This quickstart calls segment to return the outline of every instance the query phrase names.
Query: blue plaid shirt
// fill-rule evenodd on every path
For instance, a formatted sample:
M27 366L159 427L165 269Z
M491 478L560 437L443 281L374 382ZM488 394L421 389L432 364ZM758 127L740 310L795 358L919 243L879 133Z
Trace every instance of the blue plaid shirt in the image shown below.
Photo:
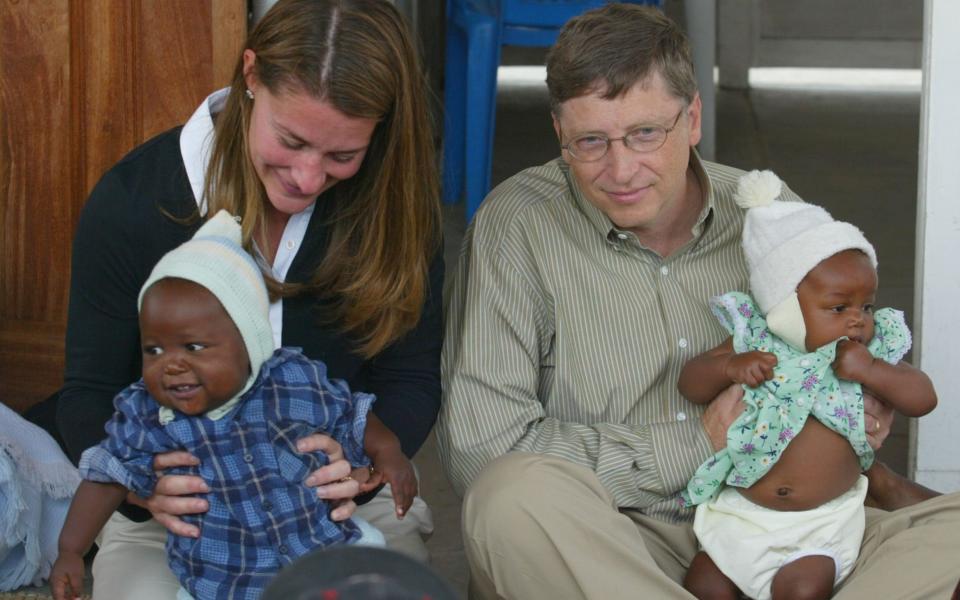
M110 437L85 452L80 462L81 476L92 481L117 482L145 498L152 494L157 478L151 466L155 454L184 448L200 459L200 466L170 470L179 474L199 475L210 487L208 512L183 518L201 529L200 539L168 535L166 546L171 568L182 584L196 598L257 599L276 571L309 551L332 544L356 542L361 534L353 521L335 522L328 517L329 505L303 483L309 473L327 463L325 453L298 454L295 441L316 432L326 433L342 444L346 459L357 466L370 464L362 447L367 415L375 397L362 393L351 393L344 381L327 379L325 364L309 360L296 349L281 348L263 365L254 385L246 392L234 409L218 420L177 414L174 420L162 426L157 405L140 380L123 391L114 400L116 412L105 428Z

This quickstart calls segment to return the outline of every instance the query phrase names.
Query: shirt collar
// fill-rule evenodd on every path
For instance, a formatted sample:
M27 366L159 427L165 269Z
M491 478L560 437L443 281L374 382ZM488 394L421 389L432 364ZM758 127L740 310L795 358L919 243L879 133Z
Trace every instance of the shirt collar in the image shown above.
M227 414L239 403L241 399L253 386L257 379L259 373L251 373L248 377L244 385L238 393L232 398L222 405L203 414L204 417L214 421L219 420ZM175 411L167 407L161 406L159 409L159 421L161 425L165 425L174 420L176 415Z
M705 199L703 207L692 230L694 239L698 239L704 232L709 217L713 212L715 205L715 193L712 183L703 166L703 160L694 147L691 152L690 164L699 183Z
M211 94L203 101L183 127L180 136L180 149L185 168L200 214L205 215L208 207L203 196L206 176L206 169L209 162L212 147L214 126L213 117L220 112L225 104L230 88L224 88Z
M240 401L243 394L242 392L224 404L217 408L207 412L203 416L211 420L215 421L220 419L231 411ZM159 421L160 425L166 425L174 420L176 416L176 412L168 407L161 406L159 409Z
M562 172L567 179L568 185L576 205L596 230L604 239L609 240L623 232L613 224L606 215L586 198L570 170L569 164L561 158L557 158L558 163ZM692 147L690 157L690 165L701 186L705 199L704 205L693 228L694 238L698 238L703 233L707 219L712 211L715 203L713 187L703 166L703 162L696 149Z

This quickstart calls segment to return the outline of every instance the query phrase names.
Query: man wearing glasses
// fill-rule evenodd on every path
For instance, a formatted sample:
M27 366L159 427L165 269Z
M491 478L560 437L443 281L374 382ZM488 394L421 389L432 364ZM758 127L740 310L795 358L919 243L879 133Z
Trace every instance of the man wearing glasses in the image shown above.
M736 386L703 409L681 398L676 385L682 364L728 336L706 305L712 295L748 288L748 274L740 246L743 212L732 200L741 170L702 161L693 149L700 139L701 108L686 36L660 12L642 6L610 4L568 22L547 58L547 79L561 159L521 172L499 186L483 203L467 233L449 301L443 363L444 399L438 429L441 458L448 475L464 501L464 543L471 571L472 598L690 598L679 584L698 548L689 522L693 513L680 507L676 497L701 462L725 445L727 427L739 413L741 392ZM867 546L844 590L857 588L856 598L896 597L904 579L898 562L884 562ZM889 431L891 412L872 400L866 420L877 447ZM919 564L936 565L952 560L934 550ZM930 527L910 534L931 539ZM888 553L886 560L903 561L903 554ZM784 198L800 200L785 187ZM960 536L955 522L950 535Z

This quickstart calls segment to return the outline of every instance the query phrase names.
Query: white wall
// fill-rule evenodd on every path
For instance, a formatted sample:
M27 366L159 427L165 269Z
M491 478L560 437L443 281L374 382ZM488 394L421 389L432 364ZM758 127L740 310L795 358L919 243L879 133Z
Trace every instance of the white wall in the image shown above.
M753 67L888 68L919 68L921 61L922 0L804 0L719 0L718 5L718 50L719 80L722 87L748 89L748 68Z
M919 366L933 379L941 403L931 415L921 418L915 425L915 445L911 458L916 480L943 492L960 490L960 346L960 311L956 308L960 302L960 178L957 173L960 156L960 113L957 109L957 100L960 96L960 3L955 0L926 0L924 6L923 63L924 77L921 116L917 233L916 312L914 356L919 359Z

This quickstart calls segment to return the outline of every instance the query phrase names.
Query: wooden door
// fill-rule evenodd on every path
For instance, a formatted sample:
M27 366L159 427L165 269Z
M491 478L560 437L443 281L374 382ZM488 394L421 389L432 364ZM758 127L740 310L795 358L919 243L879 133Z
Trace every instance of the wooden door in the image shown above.
M209 92L228 83L246 35L247 0L0 0L0 400L20 412L57 389L62 384L64 336L69 284L71 239L84 200L102 173L129 150L146 139L185 120Z

